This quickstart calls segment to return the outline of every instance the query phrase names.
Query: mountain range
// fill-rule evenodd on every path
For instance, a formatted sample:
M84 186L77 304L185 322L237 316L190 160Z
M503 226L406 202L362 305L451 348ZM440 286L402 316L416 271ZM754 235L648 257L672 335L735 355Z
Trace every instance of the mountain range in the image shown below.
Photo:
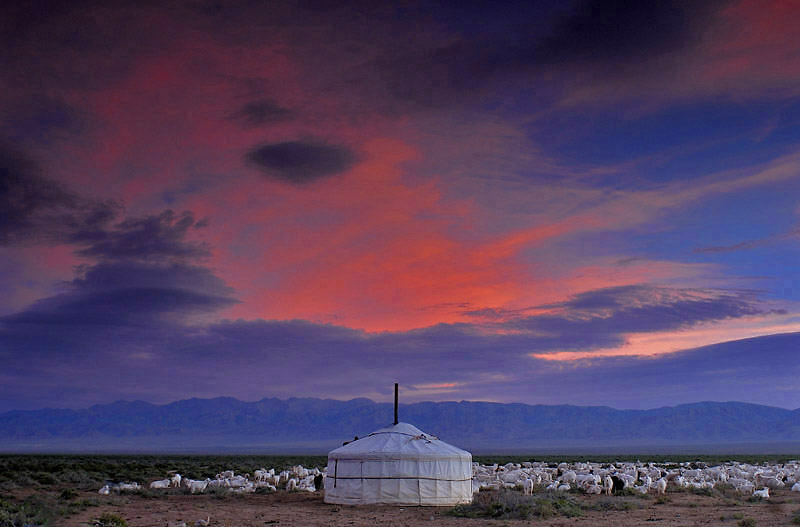
M160 405L137 401L120 401L79 410L57 409L11 411L0 414L0 452L142 452L146 451L209 452L324 453L356 435L363 436L393 421L393 405L360 398L345 401L309 398L267 399L251 402L221 397L210 399L191 399ZM400 404L400 419L455 445L481 452L639 451L773 451L800 451L800 411L739 402L702 402L645 410L620 410L602 406L536 405L462 401Z

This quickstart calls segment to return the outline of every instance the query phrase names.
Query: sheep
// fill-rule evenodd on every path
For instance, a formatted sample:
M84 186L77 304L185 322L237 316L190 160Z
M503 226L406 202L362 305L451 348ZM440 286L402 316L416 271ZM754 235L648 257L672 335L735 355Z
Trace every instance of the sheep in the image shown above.
M533 494L534 486L534 482L531 478L527 478L523 480L523 491L525 495L531 495Z
M617 475L624 483L624 488L630 487L634 485L636 480L633 476L630 475L625 473L617 474Z
M297 486L297 481L295 478L291 478L287 481L286 490L289 490L287 491L295 490Z
M255 470L254 474L254 478L256 482L260 482L265 481L268 476L266 469L258 469L260 470Z
M237 488L246 486L249 480L244 476L236 476L226 480L226 485L224 486Z
M577 479L577 474L573 471L567 471L562 474L557 480L561 483L569 484L572 483L576 483Z
M255 492L256 488L252 483L248 482L248 484L243 486L238 487L229 489L231 492L240 493L251 493Z
M667 480L663 477L661 477L661 478L654 482L653 485L656 489L657 490L657 494L666 494Z
M108 495L110 494L110 490L109 485L105 485L100 489L99 489L98 493L102 495Z
M127 491L136 491L141 489L141 486L136 482L131 483L120 483L113 488L118 492Z
M757 497L765 499L769 498L769 487L765 487L761 490L756 490L752 493L753 497Z
M729 480L730 484L734 486L734 488L740 492L745 493L750 493L755 489L755 485L751 482L745 479L734 478L734 479Z
M614 494L623 491L626 485L623 479L616 475L610 477L612 478L613 486L612 490Z
M571 488L569 484L565 483L558 486L556 490L560 492L565 492L570 490Z
M172 487L179 488L181 485L182 477L179 473L175 473L172 477L170 481Z
M233 478L235 474L234 475L234 471L230 470L228 470L216 475L216 479L224 479Z
M612 478L613 477L606 475L603 481L603 486L606 495L610 495L611 494L614 487L614 482Z
M197 491L201 492L205 491L211 481L210 479L202 480L192 480L187 478L187 485L193 495Z
M641 485L639 486L633 486L633 490L638 493L643 494L647 494L649 490L649 487L645 485Z
M558 489L559 485L560 484L556 481L557 482L553 482L548 485L547 484L546 490L550 491L554 491Z
M795 484L791 487L791 491L794 492L800 492L800 483L793 483Z
M768 477L766 478L761 478L761 482L760 484L765 486L771 489L776 489L784 487L785 485L782 480L775 477Z
M575 476L577 485L585 488L589 486L599 484L600 480L599 476L592 474L579 474Z
M586 493L589 494L594 494L598 495L602 493L604 489L600 486L595 484L586 488Z
M170 488L172 481L169 479L165 479L163 480L157 480L150 483L149 488L152 489L163 489Z

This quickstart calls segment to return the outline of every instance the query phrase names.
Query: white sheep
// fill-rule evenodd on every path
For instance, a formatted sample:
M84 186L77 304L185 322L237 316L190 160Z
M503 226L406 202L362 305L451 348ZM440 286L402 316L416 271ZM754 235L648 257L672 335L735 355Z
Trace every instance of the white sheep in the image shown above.
M565 483L557 486L556 490L559 492L565 492L570 490L571 488L569 484Z
M650 488L646 485L641 485L639 486L634 486L633 489L634 491L639 493L642 494L647 494Z
M653 485L655 489L656 487L657 493L658 494L666 494L667 483L666 478L662 477L661 478L654 482Z
M110 494L110 490L109 485L105 485L100 489L99 489L98 493L102 495L108 495Z
M594 494L598 495L602 493L603 489L601 486L594 484L595 485L591 485L586 488L586 493L589 494Z
M769 487L765 487L761 490L756 490L753 492L753 496L765 499L769 498Z
M297 480L294 478L290 478L287 482L286 489L289 491L296 489L297 485Z
M534 483L533 479L529 478L527 478L523 480L523 490L524 494L528 495L532 495L533 493L534 487Z
M172 476L172 477L170 481L172 487L178 488L181 487L182 476L178 473L177 473Z
M613 482L612 478L608 475L607 474L603 480L603 487L605 491L606 495L611 495L613 488Z
M575 483L577 479L577 474L573 471L568 471L564 473L558 478L558 482L567 484L571 483Z
M188 488L192 494L196 492L203 492L208 486L211 481L210 479L202 480L192 480L187 478L186 480Z
M235 488L244 487L247 485L248 481L247 477L243 476L236 476L226 480L226 487L233 487Z
M170 488L172 481L169 479L165 479L163 480L157 480L150 483L149 488L154 489L165 489Z
M793 483L795 484L791 487L791 491L794 492L800 492L800 483Z

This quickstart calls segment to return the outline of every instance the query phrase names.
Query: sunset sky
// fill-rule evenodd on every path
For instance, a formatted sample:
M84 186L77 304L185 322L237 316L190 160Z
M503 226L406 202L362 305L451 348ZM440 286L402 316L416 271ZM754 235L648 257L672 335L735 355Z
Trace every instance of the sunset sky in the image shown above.
M0 409L76 408L123 399L162 403L193 397L317 397L390 401L394 381L401 384L403 401L468 400L647 408L707 400L736 400L797 409L800 401L800 0L487 2L223 1L129 2L4 2L0 12Z

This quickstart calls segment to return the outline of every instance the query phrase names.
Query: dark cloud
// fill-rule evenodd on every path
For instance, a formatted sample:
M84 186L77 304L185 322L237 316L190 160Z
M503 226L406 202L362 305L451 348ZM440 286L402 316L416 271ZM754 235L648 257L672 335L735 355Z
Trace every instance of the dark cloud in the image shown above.
M303 184L340 173L345 171L356 163L356 154L347 147L314 141L288 141L263 145L252 149L246 156L247 161L261 169L268 176L284 182L296 184Z
M727 291L704 289L675 289L647 286L623 286L595 290L575 295L565 302L540 306L555 309L554 313L526 317L505 322L505 326L519 330L561 335L567 340L583 337L590 342L596 339L595 348L605 347L607 343L621 340L623 334L686 329L698 324L769 313L761 307L755 291Z
M232 289L205 267L183 263L150 262L130 259L123 261L106 261L78 268L78 277L62 285L63 293L37 301L23 311L0 319L0 324L9 329L17 325L29 326L34 325L40 330L61 332L70 331L63 326L103 325L106 329L130 326L159 327L167 323L174 324L193 315L212 312L236 303Z
M4 135L15 143L22 144L28 144L49 145L59 139L82 134L87 127L87 117L75 108L56 98L26 96L23 100L3 101L14 106L6 111L0 126Z
M670 0L655 2L641 2L634 0L586 0L578 3L577 8L557 22L550 35L534 48L531 59L548 63L601 61L605 63L620 63L635 62L675 52L695 43L702 35L700 30L709 17L723 1L695 2L688 0Z
M263 100L252 101L245 104L231 116L233 119L248 127L255 127L285 121L291 118L294 113L290 110L280 106L271 100L261 99Z
M179 215L170 210L165 210L162 214L127 219L117 224L111 229L93 233L91 237L85 240L91 244L76 253L87 258L118 260L179 260L203 258L209 255L209 248L207 244L188 240L185 238L192 228L198 226L191 211L185 211Z
M121 206L115 202L89 199L75 194L64 186L43 176L34 162L13 148L0 144L0 245L22 245L68 243L81 238L93 236L107 226L121 212Z

